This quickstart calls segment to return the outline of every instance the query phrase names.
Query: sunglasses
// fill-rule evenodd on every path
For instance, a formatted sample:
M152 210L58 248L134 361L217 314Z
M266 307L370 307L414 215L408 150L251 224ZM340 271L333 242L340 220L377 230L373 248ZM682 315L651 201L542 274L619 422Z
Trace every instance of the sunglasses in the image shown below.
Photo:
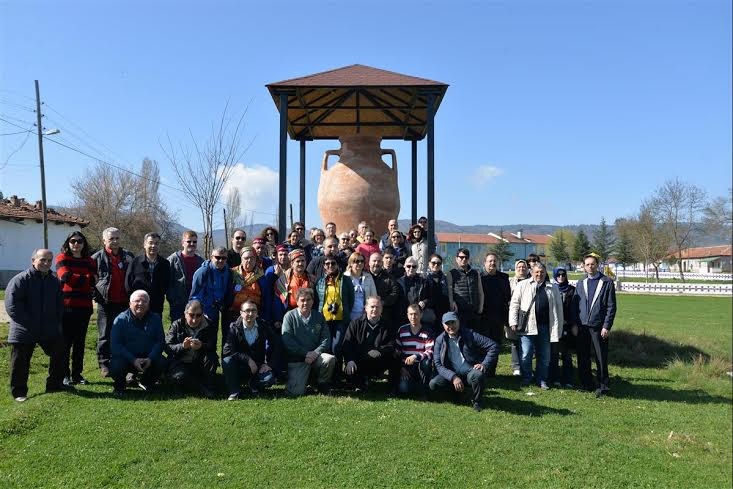
M242 241L246 240L246 237L243 237L240 236L233 238L238 241Z
M468 259L468 256L462 255L457 255L457 258L460 259L465 260L463 259Z
M337 265L336 262L326 262L325 261L324 266L335 266Z
M226 260L228 258L225 256L213 256L212 258L218 261L222 260Z
M433 265L442 265L442 262L438 261L431 261L430 264Z
M203 313L191 313L187 312L186 315L194 319L199 318L203 316Z
M83 240L79 239L70 239L69 242L69 244L83 244L84 242Z
M197 241L193 241L187 240L188 241L184 241L188 244L197 244Z
M269 231L265 234L268 235L273 235L276 234L272 231Z
M404 268L409 269L415 268L415 265L404 265Z

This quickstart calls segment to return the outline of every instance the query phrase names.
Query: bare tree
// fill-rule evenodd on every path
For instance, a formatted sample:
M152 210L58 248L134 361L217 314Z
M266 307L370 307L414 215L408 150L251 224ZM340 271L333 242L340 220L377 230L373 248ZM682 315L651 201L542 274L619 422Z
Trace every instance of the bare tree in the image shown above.
M228 237L236 227L244 227L240 218L241 214L241 202L240 193L237 187L232 187L230 191L228 192L225 203L226 216L225 221L225 227Z
M144 235L149 232L158 232L161 236L161 255L173 251L178 243L173 228L174 218L161 200L159 193L160 182L158 165L156 161L145 158L138 172L116 168L99 162L71 183L73 198L70 210L91 222L84 232L91 245L96 248L102 247L101 234L105 228L113 226L121 230L125 247L137 252L142 245Z
M648 282L648 266L654 267L656 281L659 282L659 267L663 259L668 255L671 242L667 226L661 225L657 223L650 203L642 203L638 216L632 219L619 219L616 223L617 232L623 235L627 235L631 241L632 254L642 260Z
M168 146L162 148L170 162L187 199L200 210L204 234L204 252L207 257L213 247L213 217L223 190L230 177L235 164L241 160L250 145L243 146L241 132L243 128L246 109L238 119L228 117L228 102L220 118L216 123L212 123L210 135L206 141L199 143L189 130L189 134L191 141L190 146L180 142L176 147L168 136Z
M678 179L674 179L666 182L657 189L651 200L651 208L658 222L663 223L671 238L677 258L681 259L683 250L693 245L693 233L700 225L701 215L706 205L706 194L704 190L693 184L683 182ZM680 278L684 282L684 271L681 262L679 268Z
M729 241L731 237L731 232L733 228L733 189L729 188L727 197L715 197L703 211L703 225L705 232L710 235L725 238Z

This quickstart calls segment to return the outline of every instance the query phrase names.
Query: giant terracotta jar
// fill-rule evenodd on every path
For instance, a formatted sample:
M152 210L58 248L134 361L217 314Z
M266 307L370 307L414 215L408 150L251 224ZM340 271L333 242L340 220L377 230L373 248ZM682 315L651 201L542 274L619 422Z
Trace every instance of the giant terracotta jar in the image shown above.
M380 148L381 137L376 136L352 135L339 137L341 148L337 150L327 150L324 155L318 195L318 205L323 223L334 222L339 233L355 228L360 221L366 221L378 237L387 230L387 221L397 218L400 208L396 155L394 150ZM339 161L329 168L328 161L330 155L339 155ZM392 158L392 167L388 166L382 159L383 154L390 154Z

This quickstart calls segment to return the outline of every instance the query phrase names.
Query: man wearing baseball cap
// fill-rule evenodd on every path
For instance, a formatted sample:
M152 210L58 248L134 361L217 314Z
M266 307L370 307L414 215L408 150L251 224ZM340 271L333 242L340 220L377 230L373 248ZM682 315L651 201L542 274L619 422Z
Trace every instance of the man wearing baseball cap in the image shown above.
M442 316L443 332L436 338L434 348L434 364L438 374L430 381L429 386L431 391L450 386L453 390L456 399L460 399L462 393L465 389L465 384L469 384L472 390L471 401L473 409L477 412L481 410L481 397L484 389L486 373L490 365L495 364L499 351L498 345L492 340L477 333L470 329L461 327L458 316L455 312L449 311Z

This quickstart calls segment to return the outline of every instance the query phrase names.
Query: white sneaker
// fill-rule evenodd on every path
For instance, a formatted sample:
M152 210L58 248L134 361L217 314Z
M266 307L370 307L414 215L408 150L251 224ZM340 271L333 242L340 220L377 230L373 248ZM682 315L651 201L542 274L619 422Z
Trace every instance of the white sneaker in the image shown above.
M17 398L16 396L14 400L17 402L24 402L28 399L27 398L26 396L18 396Z
M513 376L520 376L521 374L520 370L519 369L515 369L514 371L513 369Z
M237 393L233 393L235 394L230 394L227 399L227 401L235 401L239 399L239 394Z

